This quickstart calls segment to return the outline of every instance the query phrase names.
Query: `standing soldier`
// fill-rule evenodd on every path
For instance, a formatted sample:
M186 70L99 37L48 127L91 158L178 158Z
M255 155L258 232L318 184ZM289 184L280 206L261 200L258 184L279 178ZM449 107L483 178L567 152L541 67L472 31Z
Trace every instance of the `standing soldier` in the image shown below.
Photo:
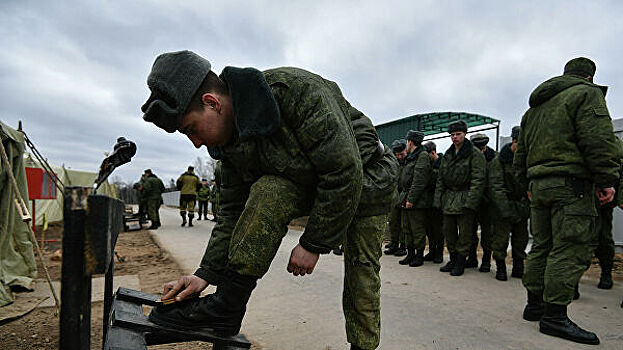
M186 214L188 211L188 226L192 228L193 224L192 221L194 217L194 208L197 196L197 192L201 185L198 176L194 174L194 166L189 166L186 172L180 175L176 182L176 186L180 192L180 207L179 205L180 214L183 220L181 225L182 227L186 225Z
M219 205L221 189L221 173L222 163L219 159L215 165L213 185L211 194L212 206L212 211L213 217L212 221L217 221L218 217Z
M447 127L453 143L444 155L440 168L435 191L434 206L440 208L443 212L443 232L447 242L447 246L450 253L450 261L444 266L439 269L443 272L449 272L453 276L461 276L464 272L465 260L471 246L473 224L477 209L484 191L486 164L483 154L473 146L471 142L465 138L467 131L467 125L463 120L451 122Z
M408 154L399 181L399 185L402 189L400 196L403 204L402 215L402 230L406 241L408 254L405 258L399 261L400 264L415 267L423 265L424 250L426 245L426 210L432 205L432 199L428 190L432 174L432 167L428 153L421 144L425 135L420 131L409 130L406 136Z
M407 149L406 140L402 139L393 141L391 148L399 163L398 179L398 190L396 199L390 213L389 221L390 243L385 246L384 254L389 255L393 255L398 251L401 244L404 248L404 237L402 234L401 222L402 200L399 195L402 191L399 180L405 163L405 159L407 155Z
M516 150L521 127L512 127L511 137L513 142L504 145L499 154L490 164L488 171L488 190L491 206L492 225L491 246L497 267L495 278L501 281L507 281L506 265L505 261L509 240L509 234L512 233L511 240L513 264L511 276L518 278L523 277L525 252L528 241L528 233L527 224L530 208L526 193L521 187L513 169L513 157Z
M207 221L208 206L208 202L210 198L210 189L207 183L207 179L201 179L201 186L197 194L198 206L198 220L201 220L202 214L204 218Z
M142 224L146 222L147 217L147 203L146 198L144 194L143 186L145 178L145 174L142 174L140 181L136 183L132 186L136 191L136 195L138 206L138 210L139 222Z
M344 246L344 278L343 305L347 337L352 349L377 349L380 338L380 268L381 246L396 188L397 162L390 149L382 144L370 119L352 106L343 96L337 84L305 70L293 67L277 68L262 72L253 68L225 67L219 78L212 70L208 61L189 51L161 54L154 63L147 83L153 93L143 106L144 118L169 132L179 131L187 135L197 148L206 145L213 158L222 160L219 219L212 232L203 260L194 275L166 284L164 298L189 299L182 303L154 307L149 317L152 322L180 329L211 328L222 334L233 335L239 331L248 301L260 278L267 272L287 231L287 225L295 217L310 215L305 230L291 253L287 270L296 276L312 273L321 254L326 254L343 242ZM200 293L208 284L217 285L216 292L202 298L188 298Z
M482 263L479 272L490 272L491 263L491 238L490 200L487 189L486 176L485 178L485 185L483 195L481 201L477 210L472 233L472 243L468 258L465 264L465 268L473 268L478 267L477 250L479 240L477 232L480 225L480 242L483 252ZM470 140L474 146L483 153L487 164L486 170L487 172L491 162L498 153L488 146L489 138L486 134L478 133L471 136Z
M440 209L431 205L431 207L427 209L426 220L426 230L429 243L429 253L424 256L424 261L433 261L433 263L439 264L443 262L444 240L442 229L442 223L443 215ZM433 141L429 141L423 144L428 152L430 158L432 169L430 185L428 188L430 199L434 198L434 194L435 190L440 166L443 154L436 153L436 145Z
M595 224L597 213L595 205L595 194L602 205L611 201L616 193L614 188L619 176L619 153L605 99L607 88L593 83L593 76L596 69L594 61L581 57L570 60L565 66L563 75L552 78L539 85L532 93L529 100L530 107L523 117L521 123L521 133L514 159L514 165L523 188L528 190L528 195L531 201L531 231L533 238L532 248L527 258L523 283L528 292L528 302L524 310L523 318L530 321L540 321L540 332L585 344L599 344L597 334L582 329L567 317L567 305L573 301L574 289L589 263L598 240Z
M151 169L146 169L144 173L143 190L142 196L144 196L146 203L148 216L151 222L149 229L156 229L161 226L159 214L159 208L162 203L162 198L161 194L164 192L165 188L163 183L156 175L152 173Z

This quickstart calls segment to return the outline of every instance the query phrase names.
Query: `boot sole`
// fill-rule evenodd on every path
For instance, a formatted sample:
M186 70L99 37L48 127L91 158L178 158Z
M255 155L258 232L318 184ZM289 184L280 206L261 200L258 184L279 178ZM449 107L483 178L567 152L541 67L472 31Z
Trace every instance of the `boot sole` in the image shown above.
M600 343L599 339L593 340L587 340L569 337L565 336L567 334L563 333L559 333L559 332L555 330L551 330L547 328L544 328L540 326L539 331L544 334L564 339L578 343L592 345L599 345Z
M177 323L173 323L168 321L152 317L151 313L148 317L148 320L153 323L160 326L184 331L205 331L213 333L218 336L222 336L227 337L237 335L239 332L239 327L238 329L222 325L215 325L210 327L192 326L181 325Z

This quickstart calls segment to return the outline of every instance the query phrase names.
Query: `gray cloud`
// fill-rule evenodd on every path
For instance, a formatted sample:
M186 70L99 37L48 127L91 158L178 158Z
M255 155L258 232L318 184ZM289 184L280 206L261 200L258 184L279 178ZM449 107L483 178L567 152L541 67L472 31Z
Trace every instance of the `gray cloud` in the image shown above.
M180 134L166 134L141 119L140 107L148 95L145 80L154 58L164 51L190 49L208 58L218 73L225 65L252 66L262 69L286 65L303 67L337 82L350 102L379 123L418 113L437 111L466 111L490 116L502 120L501 132L506 135L526 109L529 93L542 81L560 73L565 62L572 57L583 55L593 58L598 64L596 82L611 86L607 101L613 117L623 116L623 104L620 94L623 78L621 37L623 33L622 3L614 1L526 1L518 2L476 1L360 1L356 2L224 1L185 1L180 4L163 1L116 2L103 0L84 2L3 1L0 5L0 120L15 127L21 118L27 132L51 162L82 170L96 170L105 152L110 152L117 136L126 136L138 144L139 150L133 162L116 173L127 181L136 180L144 168L151 168L166 180L179 174L198 156L207 156L205 149L197 150Z

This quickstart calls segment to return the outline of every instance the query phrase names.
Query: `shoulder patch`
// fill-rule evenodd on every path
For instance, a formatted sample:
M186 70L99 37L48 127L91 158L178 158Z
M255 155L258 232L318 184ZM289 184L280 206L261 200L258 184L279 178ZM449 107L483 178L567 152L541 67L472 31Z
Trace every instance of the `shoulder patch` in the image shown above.
M609 117L609 112L606 106L597 106L592 108L597 118L598 117Z

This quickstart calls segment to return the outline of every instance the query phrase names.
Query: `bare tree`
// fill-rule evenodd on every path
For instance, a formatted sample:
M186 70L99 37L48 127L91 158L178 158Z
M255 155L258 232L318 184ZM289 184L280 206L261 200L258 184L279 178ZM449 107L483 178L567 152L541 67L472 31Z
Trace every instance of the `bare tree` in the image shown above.
M214 170L216 163L216 161L210 157L198 157L194 161L195 170L198 176L202 179L206 179L211 180L214 176Z

